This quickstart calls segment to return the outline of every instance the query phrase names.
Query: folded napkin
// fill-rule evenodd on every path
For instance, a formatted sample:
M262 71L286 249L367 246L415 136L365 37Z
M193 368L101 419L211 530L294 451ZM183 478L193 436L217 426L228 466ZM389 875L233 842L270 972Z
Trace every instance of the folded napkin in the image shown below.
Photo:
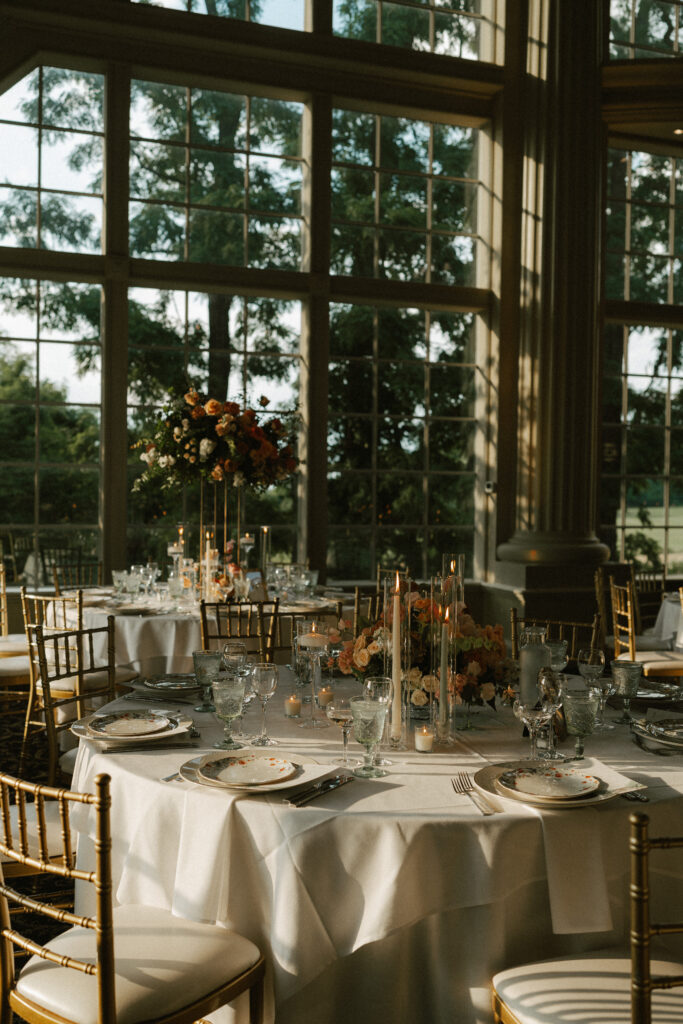
M599 803L579 809L528 808L540 816L543 833L549 894L553 931L557 934L610 931L612 922L602 850ZM602 779L615 794L642 788L639 784L612 769L597 759L587 758L580 763L581 771Z

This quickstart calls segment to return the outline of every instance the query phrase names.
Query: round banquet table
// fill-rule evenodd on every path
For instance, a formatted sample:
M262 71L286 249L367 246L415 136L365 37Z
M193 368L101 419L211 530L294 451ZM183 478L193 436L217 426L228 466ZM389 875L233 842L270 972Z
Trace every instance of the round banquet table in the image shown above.
M398 752L384 779L356 780L299 809L285 802L284 793L245 794L178 781L161 781L189 758L210 750L221 729L211 715L193 714L202 735L197 748L108 753L81 739L72 787L89 791L99 771L111 774L114 894L119 903L159 905L187 918L222 922L252 939L263 950L268 965L266 1024L296 1024L315 1019L331 1024L377 1024L378 1020L491 1024L489 981L496 970L533 960L625 941L628 931L628 818L631 810L645 808L653 823L653 834L683 834L683 754L659 759L633 745L626 727L586 740L587 770L614 772L646 785L650 803L640 805L618 798L572 810L541 810L516 801L492 798L500 812L486 817L450 784L455 771L475 772L488 763L525 757L529 746L509 708L485 709L472 717L476 728L458 733L455 746L439 753ZM284 715L284 699L289 691L287 672L281 670L281 685L268 706L269 733L280 741L272 754L307 755L324 765L341 752L339 728L305 730ZM666 864L666 916L683 912L683 868L678 860ZM91 822L78 816L79 860L89 863ZM243 1020L244 1005L212 1015L211 1021ZM245 717L245 730L259 731L260 709L252 708ZM353 689L353 683L333 681L335 689Z
M165 609L151 602L137 601L128 605L111 602L111 591L100 591L94 588L83 593L83 617L85 627L97 627L105 625L107 614L115 617L115 653L117 665L132 665L142 673L174 672L178 673L192 671L192 652L202 648L199 610L194 604L181 611ZM327 615L335 610L336 604L320 598L314 601L280 605L279 612L284 616L294 614Z

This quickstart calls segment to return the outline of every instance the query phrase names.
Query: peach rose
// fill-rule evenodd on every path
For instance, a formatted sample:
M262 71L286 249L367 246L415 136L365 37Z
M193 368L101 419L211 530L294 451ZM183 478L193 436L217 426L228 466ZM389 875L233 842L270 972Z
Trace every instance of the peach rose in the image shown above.
M222 412L223 404L215 399L210 399L204 404L204 409L207 414L216 417L220 416Z

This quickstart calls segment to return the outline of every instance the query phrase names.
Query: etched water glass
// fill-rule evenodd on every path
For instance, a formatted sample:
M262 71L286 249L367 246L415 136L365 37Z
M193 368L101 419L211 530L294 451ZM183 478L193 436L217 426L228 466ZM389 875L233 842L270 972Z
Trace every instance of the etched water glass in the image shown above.
M640 663L623 660L612 660L610 664L616 694L622 697L623 703L623 712L621 717L615 720L617 724L631 724L630 705L631 699L636 697L642 675L642 667Z
M579 760L584 759L584 738L594 732L597 718L600 709L601 691L596 689L588 689L584 691L568 691L564 693L563 705L568 734L576 737L574 759Z
M242 713L246 681L248 677L241 674L236 674L226 671L221 671L212 684L212 690L216 716L224 723L224 735L223 739L213 744L215 748L229 750L239 749L243 746L233 735L232 730L233 722L240 717Z
M215 708L211 698L212 696L211 687L221 668L222 660L221 651L194 651L192 655L193 661L195 678L202 689L202 703L193 709L198 712L211 713L215 712Z
M375 750L381 739L388 706L388 701L383 697L371 697L364 695L351 698L350 702L353 716L353 731L355 740L365 747L364 763L354 770L353 774L362 778L376 778L385 776L389 773L373 764Z

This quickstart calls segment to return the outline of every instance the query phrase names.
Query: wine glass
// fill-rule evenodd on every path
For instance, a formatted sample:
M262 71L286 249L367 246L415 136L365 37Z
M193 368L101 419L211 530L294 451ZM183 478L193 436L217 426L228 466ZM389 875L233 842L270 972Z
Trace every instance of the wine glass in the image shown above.
M223 647L222 655L224 665L228 671L235 672L245 666L247 658L247 646L245 642L240 640L228 640Z
M215 707L211 699L211 687L221 668L222 658L221 651L205 651L194 651L192 655L195 675L198 684L202 687L202 703L193 709L198 712L215 713Z
M564 693L563 705L568 734L576 736L574 760L582 760L584 756L584 738L594 731L596 720L600 707L601 691L594 689L589 689L585 691L568 691Z
M612 660L610 664L616 693L623 698L623 712L621 718L616 719L617 724L631 724L630 707L631 699L637 695L638 688L642 673L642 667L641 663L624 660Z
M343 742L343 756L334 759L333 763L349 768L358 766L361 762L348 758L348 741L353 723L353 714L349 698L335 697L334 701L330 702L326 708L327 717L341 727Z
M523 703L519 698L514 701L513 707L513 711L516 717L528 728L531 741L530 752L526 759L531 760L538 760L537 747L537 739L539 728L543 725L549 722L553 712L543 707L538 707L537 702L533 704L529 703Z
M606 700L612 689L612 681L609 677L603 683L601 679L605 666L605 656L603 651L595 648L585 648L578 651L577 661L579 672L586 681L587 687L599 690L602 694L600 702L599 715L592 731L597 732L608 731L614 728L613 723L604 722L604 711Z
M212 690L216 716L224 722L224 735L223 739L214 743L214 747L229 750L240 749L242 744L236 740L232 733L232 724L234 720L240 717L242 713L246 679L245 675L223 671L219 673L212 683Z
M563 693L566 686L566 676L561 672L546 668L541 668L538 675L538 691L542 707L550 711L551 716L547 726L547 749L539 753L541 758L551 760L564 760L563 755L557 751L555 731L553 724L554 716L562 704Z
M260 736L252 741L252 746L274 746L278 743L269 737L266 730L266 709L267 703L276 690L278 679L278 667L269 663L257 663L252 666L251 675L251 683L252 689L261 703L262 711L262 726Z
M352 697L350 701L353 717L353 725L354 739L365 747L364 764L354 769L353 775L363 778L374 778L386 776L387 772L373 764L374 751L381 738L383 730L389 702L383 697L370 697L366 694L361 696Z

